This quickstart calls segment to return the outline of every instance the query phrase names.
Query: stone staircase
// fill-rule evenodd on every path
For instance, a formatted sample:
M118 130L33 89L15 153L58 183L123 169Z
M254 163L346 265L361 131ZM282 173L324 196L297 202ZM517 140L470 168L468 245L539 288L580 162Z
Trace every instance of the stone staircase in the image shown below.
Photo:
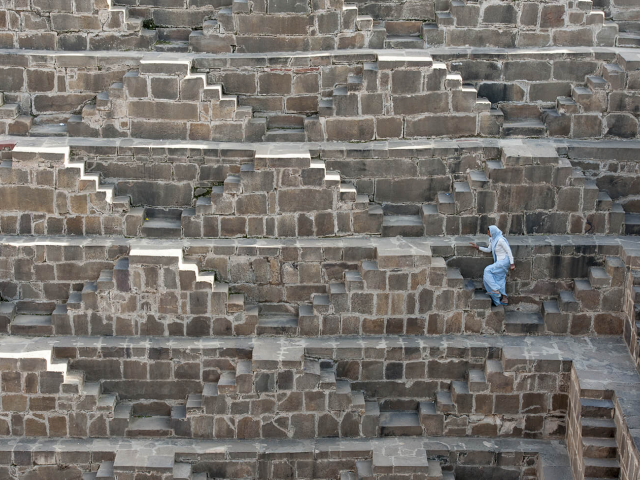
M582 437L582 470L586 478L619 478L621 470L618 458L618 446L616 440L616 426L613 419L615 410L613 402L609 399L603 398L580 398L580 421Z
M423 204L421 212L424 235L451 235L485 233L488 226L481 219L494 216L497 211L507 213L507 220L504 226L518 233L549 233L553 231L603 233L620 233L623 227L624 215L622 206L613 202L607 193L599 190L594 181L586 177L579 167L574 168L568 160L559 157L554 147L537 147L505 146L502 150L500 159L484 161L484 170L469 170L466 177L453 182L452 192L439 192L434 203ZM557 223L541 224L535 210L553 210ZM570 220L567 211L581 212L582 221ZM510 207L501 206L508 196L511 202ZM523 214L524 218L516 224L515 216Z
M70 148L66 146L25 145L12 144L5 146L11 149L3 151L0 168L6 177L20 179L8 188L12 191L3 202L4 211L39 212L47 212L48 218L40 218L39 225L31 233L52 235L66 233L70 235L91 235L122 232L122 224L125 217L129 215L131 199L129 195L116 195L114 185L103 182L100 174L87 171L84 159L80 161L71 158ZM73 218L63 218L71 214ZM47 177L46 181L38 180Z
M269 5L268 12L265 4L254 4L241 0L234 0L231 4L220 9L214 19L205 19L202 30L195 30L190 33L188 40L190 50L194 52L223 53L227 52L246 53L269 51L314 51L361 48L384 48L386 32L382 27L374 27L373 19L369 16L358 15L358 5L345 3L341 0L333 0L324 6L296 4L291 6L277 5Z
M595 9L592 1L568 2L560 1L542 5L533 5L522 2L492 2L465 0L447 0L436 5L436 23L426 23L422 25L423 36L430 45L513 48L543 47L552 45L563 46L614 46L618 37L618 24L606 20L604 11Z
M587 75L583 84L572 84L570 88L560 85L556 89L567 89L567 94L555 98L536 92L542 99L535 102L522 100L521 95L502 93L493 99L493 104L491 121L484 125L484 134L491 134L503 137L561 137L584 138L608 136L612 135L629 138L637 136L637 121L628 114L634 112L634 105L640 96L635 85L629 81L628 71L634 71L637 67L634 54L625 52L618 54L617 63L603 63L596 74ZM482 94L492 85L485 82Z
M264 149L256 150L253 161L242 164L238 173L231 173L227 175L222 185L213 185L210 196L197 197L194 208L182 211L174 221L175 236L180 237L180 226L186 232L196 224L213 226L222 236L247 235L292 236L297 232L297 236L324 236L337 234L332 216L343 217L347 220L339 220L339 231L379 234L382 215L380 207L369 203L368 195L359 195L353 183L342 180L339 172L328 171L323 160L311 159L309 152L286 149ZM147 221L143 225L143 235L165 237L165 229L154 235L144 231Z
M248 106L239 106L237 96L224 95L222 84L208 84L205 74L192 73L192 60L182 60L170 61L141 59L139 70L132 70L125 74L123 81L112 84L108 90L97 95L95 104L84 105L81 116L72 116L68 122L69 134L74 136L104 137L108 138L126 136L145 138L188 138L192 140L209 140L244 141L261 140L266 131L265 119L252 118L252 109Z

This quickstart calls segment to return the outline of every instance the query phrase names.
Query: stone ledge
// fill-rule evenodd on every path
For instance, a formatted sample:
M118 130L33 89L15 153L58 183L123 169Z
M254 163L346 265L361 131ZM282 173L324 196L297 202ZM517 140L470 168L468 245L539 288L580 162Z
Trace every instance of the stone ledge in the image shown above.
M365 142L356 144L345 142L324 142L289 143L279 142L243 143L175 140L168 141L143 139L105 139L70 137L53 137L47 138L0 135L0 145L27 147L45 147L49 148L70 147L75 153L108 155L106 154L133 155L160 155L163 151L178 154L202 155L215 158L222 156L236 158L253 158L256 153L267 151L308 152L313 156L321 155L325 159L350 158L399 158L430 157L446 155L455 155L461 151L488 150L496 152L504 146L551 145L558 149L559 155L574 152L584 155L576 158L614 159L631 161L638 158L640 147L640 140L578 140L559 138L533 139L463 138L455 139L431 139Z

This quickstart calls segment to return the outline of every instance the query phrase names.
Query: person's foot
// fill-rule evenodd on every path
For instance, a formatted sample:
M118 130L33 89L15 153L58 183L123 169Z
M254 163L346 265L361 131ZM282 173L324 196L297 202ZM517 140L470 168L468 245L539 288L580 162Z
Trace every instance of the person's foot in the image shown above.
M503 295L502 296L500 300L500 303L503 305L508 305L508 300L507 296Z

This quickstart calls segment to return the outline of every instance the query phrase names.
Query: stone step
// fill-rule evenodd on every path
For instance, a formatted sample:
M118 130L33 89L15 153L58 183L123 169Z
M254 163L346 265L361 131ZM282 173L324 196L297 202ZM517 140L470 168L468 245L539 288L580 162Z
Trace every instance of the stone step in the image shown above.
M565 313L578 312L580 308L580 304L575 297L574 292L570 291L561 291L559 294L559 300L558 302L560 311Z
M435 402L437 411L441 413L456 413L456 407L454 402L450 391L441 390L436 392L436 400Z
M16 314L12 320L10 328L13 335L38 336L48 336L53 335L52 315L42 315Z
M640 235L640 214L634 213L625 213L625 235Z
M143 223L141 229L142 236L152 238L181 238L182 234L181 221L182 210L174 210L150 209L145 209Z
M590 75L586 77L586 83L590 90L595 92L597 90L603 90L607 88L607 81L603 77L595 75Z
M380 417L380 436L415 436L422 435L422 428L419 419L418 412L414 411L394 411L390 412L381 412Z
M546 127L542 121L533 119L529 119L527 120L520 120L504 121L502 128L502 137L540 137L545 135Z
M314 314L319 315L325 314L329 312L331 304L329 297L329 295L321 294L314 294L312 300Z
M484 370L476 369L471 369L468 373L468 390L473 393L478 392L483 392L487 390L488 386Z
M133 417L130 421L129 425L125 432L125 437L168 437L173 435L173 430L171 427L171 418L168 416L152 416L148 417Z
M561 114L572 114L579 113L579 105L570 97L561 96L556 99L556 110Z
M29 136L36 137L64 137L68 136L68 133L66 124L37 124L33 125L29 131Z
M244 294L229 294L227 302L227 313L236 313L243 312L245 308L245 298Z
M103 411L111 412L114 411L117 405L117 394L113 393L100 393L97 404L97 409Z
M514 310L515 311L506 311L505 314L504 326L506 333L517 334L528 334L543 333L545 326L543 318L541 314L537 312L533 313L518 311Z
M349 270L344 272L344 277L346 290L350 292L353 291L360 291L365 289L364 281L361 275L358 271Z
M265 142L306 142L306 134L304 128L300 128L298 129L268 129L264 137Z
M322 368L320 372L319 388L323 390L336 390L337 382L335 373L332 369Z
M225 371L221 373L221 374L219 379L217 383L218 392L221 394L231 394L236 392L236 384L235 371Z
M187 398L186 405L186 409L187 415L194 414L203 413L203 407L202 394L189 394Z
M424 233L424 228L421 217L418 215L386 215L383 217L382 230L382 237L394 237L398 236L415 237L421 237Z
M425 47L425 40L418 36L398 35L391 36L387 36L385 43L385 49L421 49Z
M618 478L620 473L620 466L618 460L613 458L583 458L584 471L585 477L604 478Z
M492 305L492 301L490 297L484 292L480 291L474 291L470 303L469 308L476 310L489 310Z
M298 318L293 316L270 315L258 316L257 333L259 335L296 335L298 328Z
M352 183L342 182L339 187L340 201L355 202L357 194L356 188Z
M581 423L582 435L585 437L611 438L615 437L616 427L615 423L613 419L589 418L580 418Z
M364 397L364 393L360 391L356 392L352 392L351 397L351 411L357 411L364 412L366 408L366 402Z
M470 171L468 174L468 180L471 187L475 189L480 189L485 187L489 184L489 180L486 175L484 171Z
M439 192L437 195L436 202L437 208L439 213L443 215L455 215L456 211L456 207L455 200L452 194L444 192Z
M191 464L185 463L175 463L173 469L173 480L192 480L192 468Z
M602 418L609 419L613 418L614 410L614 405L612 401L607 399L598 399L580 398L581 411L580 415L584 418Z
M452 16L450 12L436 12L436 25L440 28L451 26L453 26L455 20L453 16Z
M603 64L603 76L610 86L612 90L621 90L625 88L626 84L626 73L619 65L614 63L615 64Z
M95 477L98 480L115 480L114 467L114 461L104 461L101 462Z
M356 472L344 471L340 473L340 480L356 480Z
M373 464L372 460L360 460L356 462L356 476L357 480L375 480L375 477L373 473Z
M153 45L153 50L157 52L166 52L187 53L189 50L189 41L158 41Z
M0 106L0 119L15 119L20 113L20 108L18 104L4 104Z
M617 454L617 441L613 438L596 438L582 437L583 457L590 458L616 458Z
M589 282L592 287L597 288L607 288L611 286L611 278L607 272L604 267L589 267Z
M603 191L599 191L597 199L597 211L610 211L613 205L613 201L607 192Z
M455 268L446 268L446 281L447 287L452 288L464 288L464 279L459 269Z
M640 33L623 32L619 33L616 39L616 45L619 47L640 47Z

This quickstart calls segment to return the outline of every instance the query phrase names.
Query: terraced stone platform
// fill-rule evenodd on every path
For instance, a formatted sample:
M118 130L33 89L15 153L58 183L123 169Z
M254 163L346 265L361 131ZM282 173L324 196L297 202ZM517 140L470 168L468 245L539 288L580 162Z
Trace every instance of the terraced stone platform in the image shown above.
M0 4L0 478L15 480L285 480L640 480L638 425L640 345L640 6L636 0L357 0L185 0L8 0ZM507 305L494 306L483 286L483 272L493 259L468 243L486 244L489 225L502 229L515 259L506 281Z

